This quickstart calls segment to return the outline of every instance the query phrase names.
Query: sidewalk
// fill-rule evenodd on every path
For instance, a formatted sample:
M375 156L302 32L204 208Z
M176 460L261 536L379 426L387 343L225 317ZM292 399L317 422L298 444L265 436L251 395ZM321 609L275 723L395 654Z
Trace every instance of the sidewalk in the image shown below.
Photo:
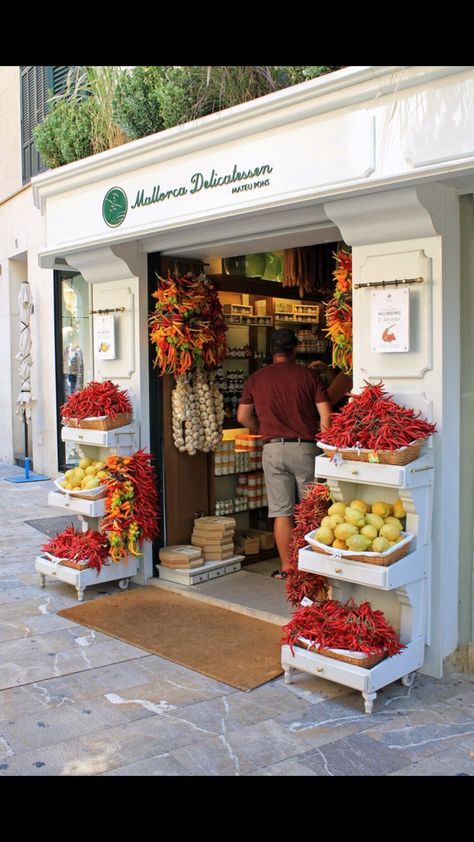
M46 775L301 776L474 775L474 676L452 673L439 681L418 675L410 689L397 682L380 691L371 716L364 714L361 693L295 671L293 684L286 687L282 677L246 693L57 616L57 610L77 603L75 589L49 578L44 591L34 570L34 558L47 537L23 521L54 517L56 510L47 506L47 493L55 486L50 482L13 485L2 478L24 471L0 463L0 509L3 515L0 542L0 776ZM114 583L86 588L86 600L118 591Z

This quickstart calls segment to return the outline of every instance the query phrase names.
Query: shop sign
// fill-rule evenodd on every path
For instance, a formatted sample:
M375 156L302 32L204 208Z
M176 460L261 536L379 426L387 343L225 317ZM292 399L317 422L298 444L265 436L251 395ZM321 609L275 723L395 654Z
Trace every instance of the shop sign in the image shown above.
M115 323L113 315L94 315L94 342L95 358L105 360L113 360L116 358L115 345Z
M230 186L232 194L261 189L270 185L269 176L274 168L268 164L264 164L249 168L240 168L235 163L232 171L221 174L213 168L209 173L196 172L191 175L187 184L166 186L155 184L152 188L138 187L133 202L130 206L130 210L163 202L188 195L192 196L203 191L223 187ZM103 200L102 207L103 219L109 227L118 227L124 221L129 207L127 195L121 187L113 187L107 191Z
M409 289L398 290L391 288L389 290L371 291L371 350L378 353L397 352L409 352Z

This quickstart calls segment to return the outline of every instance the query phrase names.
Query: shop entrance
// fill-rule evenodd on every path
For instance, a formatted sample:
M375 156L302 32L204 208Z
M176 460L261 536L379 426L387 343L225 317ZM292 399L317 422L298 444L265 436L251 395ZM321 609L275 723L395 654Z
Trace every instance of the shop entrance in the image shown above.
M173 443L171 417L171 395L175 382L172 375L159 376L156 370L151 374L151 432L152 450L159 448L159 461L161 465L163 530L160 545L189 544L195 518L201 515L231 515L236 521L237 553L242 556L241 567L246 571L269 573L280 565L273 539L273 520L268 517L261 464L261 451L247 452L239 446L241 437L249 433L236 420L237 407L245 381L252 372L271 362L269 342L272 330L278 327L291 327L298 335L299 344L298 363L304 366L319 360L323 371L331 362L331 344L325 333L325 303L332 297L334 289L333 271L335 267L334 254L342 244L337 241L316 246L225 258L201 258L153 254L149 260L149 294L157 288L157 276L166 277L167 273L204 272L215 284L227 323L227 356L218 373L223 394L225 415L221 445L208 454L199 451L193 456L180 452ZM295 266L294 285L283 284L282 278L291 258ZM222 579L218 586L230 592L234 575ZM279 585L282 609L274 612L281 615L285 608L284 587ZM297 259L301 259L299 282L296 273ZM154 551L154 564L158 563L158 545ZM150 311L155 302L150 298Z

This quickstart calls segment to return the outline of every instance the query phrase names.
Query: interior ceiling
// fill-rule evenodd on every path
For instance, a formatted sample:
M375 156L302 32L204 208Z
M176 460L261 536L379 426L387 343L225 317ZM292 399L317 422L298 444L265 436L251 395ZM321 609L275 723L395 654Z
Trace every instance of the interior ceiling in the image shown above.
M341 239L339 230L327 216L322 204L300 200L294 203L253 211L245 211L219 218L203 220L195 223L188 221L144 238L139 245L144 252L159 252L166 255L201 259L205 262L217 257L225 257L271 251L335 241Z
M214 242L196 245L190 245L180 248L173 248L161 250L161 254L201 259L205 262L215 259L262 252L271 252L286 249L337 241L341 239L340 230L331 224L331 227L322 229L311 228L311 230L269 235L262 237L247 238L218 243Z

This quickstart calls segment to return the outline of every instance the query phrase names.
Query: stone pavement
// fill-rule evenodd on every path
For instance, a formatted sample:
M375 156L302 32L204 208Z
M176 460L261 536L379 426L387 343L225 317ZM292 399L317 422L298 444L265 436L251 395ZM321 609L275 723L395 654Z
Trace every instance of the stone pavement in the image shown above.
M371 716L364 714L360 693L303 673L294 672L294 683L288 688L280 677L248 693L238 690L58 616L55 611L77 603L74 588L49 578L45 591L39 587L39 577L34 570L34 559L46 537L23 521L54 516L55 511L46 505L51 482L13 485L2 478L23 471L0 463L0 509L3 517L0 538L0 776L114 775L131 776L448 776L474 775L474 676L452 673L439 681L419 675L410 689L397 682L380 691ZM117 592L114 584L86 588L85 599L100 598L104 593Z

